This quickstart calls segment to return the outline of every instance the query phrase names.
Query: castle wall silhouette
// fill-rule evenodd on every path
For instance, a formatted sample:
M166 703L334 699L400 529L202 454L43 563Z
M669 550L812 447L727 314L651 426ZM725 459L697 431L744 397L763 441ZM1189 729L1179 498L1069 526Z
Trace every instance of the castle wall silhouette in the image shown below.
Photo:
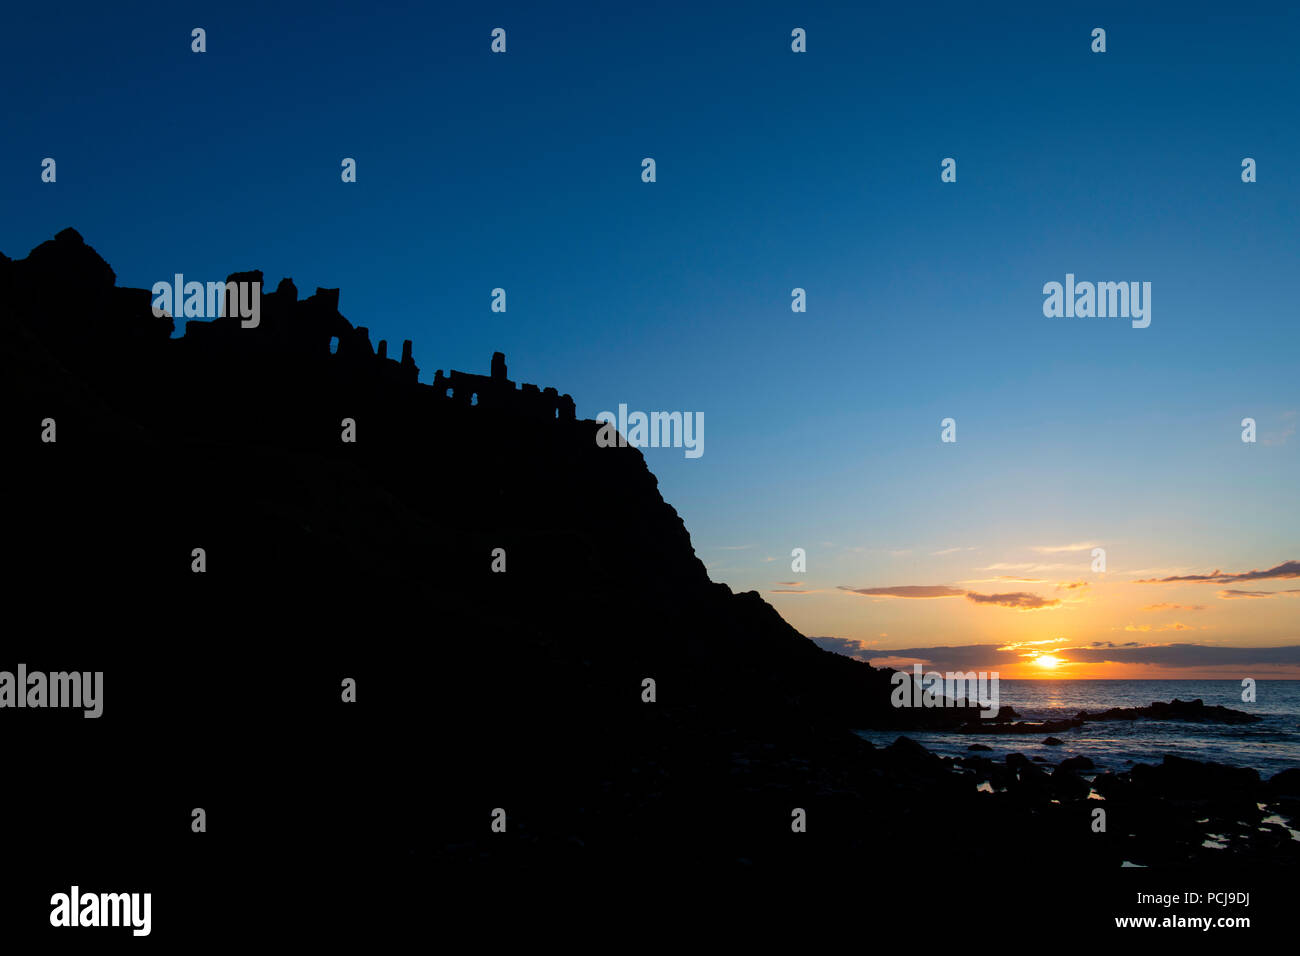
M295 284L286 277L273 292L261 295L261 321L255 328L244 328L228 292L224 318L186 321L184 339L203 350L252 346L296 357L333 355L334 360L356 377L375 376L394 384L426 390L437 399L529 418L575 421L576 405L570 394L559 394L556 388L525 383L520 386L508 378L504 353L493 353L489 375L437 370L432 386L418 381L419 370L412 357L412 340L403 341L400 361L389 357L387 340L380 340L377 349L371 345L368 328L353 325L338 312L339 289L317 288L315 294L300 302ZM263 282L262 271L231 273L226 283Z

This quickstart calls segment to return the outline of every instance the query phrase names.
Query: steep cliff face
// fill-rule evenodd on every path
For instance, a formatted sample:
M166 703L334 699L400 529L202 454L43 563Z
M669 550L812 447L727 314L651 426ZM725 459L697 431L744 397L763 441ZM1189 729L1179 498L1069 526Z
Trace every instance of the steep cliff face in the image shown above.
M522 404L498 395L476 407L417 381L411 358L389 359L337 311L337 293L326 289L302 300L289 280L263 298L256 328L232 318L190 323L184 337L172 338L173 320L152 316L149 291L117 288L110 266L69 229L19 261L0 261L0 375L4 390L3 434L16 503L7 538L16 567L9 582L38 622L8 642L30 664L105 670L114 721L180 748L161 787L217 789L234 801L250 778L274 793L329 792L317 824L361 841L400 841L401 825L388 811L427 792L434 776L451 821L468 821L513 796L540 839L597 830L613 841L632 817L646 833L662 832L678 814L646 796L641 782L663 773L692 793L726 793L729 754L773 739L844 740L850 727L890 718L888 674L816 648L755 594L735 594L708 579L680 516L663 500L639 450L597 447L595 421L564 418L558 394L537 390ZM357 680L358 704L339 704L344 678ZM641 700L646 678L656 682L656 703ZM446 833L422 838L433 845L458 844ZM493 571L495 548L504 550L505 573ZM39 760L40 736L20 744ZM53 420L56 441L42 441L45 420ZM202 753L187 754L184 740L204 741ZM355 426L355 442L342 441L346 418ZM158 826L138 807L140 827Z
M483 622L527 620L531 631L586 634L601 660L671 667L703 697L749 698L774 714L797 703L828 712L869 714L871 668L822 652L787 625L755 594L736 596L708 579L680 516L666 503L638 449L597 447L593 421L536 417L486 402L476 407L417 381L408 348L401 363L374 350L365 328L356 328L337 312L337 289L300 299L290 279L262 298L257 327L244 327L239 316L188 323L185 336L172 339L173 319L151 315L149 291L117 288L111 267L72 230L66 230L1 271L8 440L21 451L21 478L43 506L29 513L28 546L55 560L68 542L52 532L112 528L112 551L100 551L96 588L120 574L151 589L153 602L168 603L169 589L219 588L230 603L263 599L320 622L315 642L349 642L355 635L335 632L354 615L376 641L416 638L425 607ZM190 551L204 546L209 564L205 577L191 573ZM46 417L56 421L57 443L37 440ZM491 571L496 547L505 550L505 574ZM468 633L441 635L444 643L474 642ZM342 441L345 418L355 423L355 442ZM263 281L261 272L231 275L231 281Z

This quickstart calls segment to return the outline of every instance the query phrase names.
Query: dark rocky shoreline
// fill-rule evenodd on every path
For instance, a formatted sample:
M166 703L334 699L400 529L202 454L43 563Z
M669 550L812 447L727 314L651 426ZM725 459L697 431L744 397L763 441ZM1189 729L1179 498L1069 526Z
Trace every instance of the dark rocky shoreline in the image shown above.
M1072 811L1106 809L1108 827L1118 823L1124 833L1111 846L1127 848L1123 861L1140 867L1259 860L1300 862L1300 841L1290 833L1300 822L1300 767L1283 770L1266 780L1254 769L1166 754L1158 765L1139 763L1127 769L1100 771L1090 757L1078 753L1051 767L1044 758L1009 752L1001 762L983 754L993 749L981 743L971 744L966 755L952 758L935 755L907 736L900 736L891 746L876 750L894 763L893 773L928 771L934 777L952 774L983 790L984 799L1022 807L1049 820L1068 820ZM980 735L1036 735L1067 732L1093 722L1152 720L1240 725L1259 722L1259 716L1221 706L1176 699L1142 707L1114 708L1094 713L1081 710L1075 718L1034 722L1013 720L1020 715L1007 705L990 721L954 719L945 732ZM1064 742L1049 735L1042 744L1059 746Z
M1009 753L1002 762L975 752L955 759L937 756L904 735L887 748L875 748L873 758L889 765L894 774L962 779L971 789L986 785L981 797L990 803L1019 806L1062 823L1078 810L1106 809L1108 826L1121 828L1119 838L1108 841L1130 862L1139 865L1164 865L1232 859L1286 859L1300 864L1300 842L1289 832L1300 817L1300 767L1281 771L1264 781L1256 770L1166 754L1158 765L1139 763L1126 770L1100 772L1087 755L1073 755L1050 768L1017 753ZM1227 844L1221 848L1204 845L1211 834ZM1283 816L1292 826L1270 818Z
M953 776L982 791L981 797L991 803L1018 806L1056 826L1099 807L1106 810L1108 827L1121 826L1121 839L1107 841L1133 865L1170 865L1231 860L1287 860L1300 865L1300 842L1290 834L1300 820L1300 768L1285 769L1265 780L1253 769L1165 754L1160 764L1137 764L1125 770L1099 771L1092 759L1079 753L1051 767L1044 758L1009 752L1003 762L984 755L993 748L975 742L962 757L940 757L905 735L886 748L873 748L873 758L888 764L895 775L929 775L935 782ZM1088 723L1127 720L1183 721L1234 725L1256 723L1261 717L1221 706L1206 706L1202 700L1175 700L1141 707L1115 708L1056 721L1013 721L1019 715L1007 705L990 721L954 718L945 732L963 734L1051 734L1081 727ZM1048 736L1042 743L1061 746L1061 740Z

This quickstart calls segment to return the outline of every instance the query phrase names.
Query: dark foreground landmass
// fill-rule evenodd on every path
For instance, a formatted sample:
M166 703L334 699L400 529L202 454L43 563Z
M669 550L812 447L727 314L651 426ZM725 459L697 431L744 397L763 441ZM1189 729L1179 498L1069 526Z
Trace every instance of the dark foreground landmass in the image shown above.
M337 290L302 298L288 280L263 298L260 326L245 330L236 318L197 323L174 339L172 319L152 317L149 291L118 288L111 268L68 229L21 260L0 259L0 377L8 491L5 668L104 671L104 717L29 710L2 712L7 763L26 783L4 788L9 850L104 883L195 868L303 888L296 875L385 882L394 873L676 874L734 867L847 879L870 872L910 880L931 872L934 846L956 847L944 880L978 864L1087 870L1224 861L1295 865L1300 844L1263 817L1300 799L1293 770L1261 784L1254 772L1178 760L1086 781L1077 766L1047 772L1027 760L941 759L906 739L877 749L852 734L853 727L951 727L962 712L890 708L890 672L818 649L754 593L736 594L710 579L637 449L596 447L596 423L577 416L558 392L515 387L501 359L492 376L438 376L439 388L421 383L408 347L396 361L339 314ZM191 808L207 809L209 833L191 833ZM1226 850L1205 848L1206 832L1228 835ZM491 832L493 809L506 810L507 832ZM57 442L41 442L44 419L57 421ZM356 703L341 702L340 685L356 680ZM495 548L506 550L507 572L491 571ZM205 549L206 572L192 572L193 548ZM656 681L657 702L642 702L644 678ZM356 442L340 441L343 418L355 422ZM1107 808L1105 833L1093 829L1095 807ZM807 832L791 832L795 810L805 811Z

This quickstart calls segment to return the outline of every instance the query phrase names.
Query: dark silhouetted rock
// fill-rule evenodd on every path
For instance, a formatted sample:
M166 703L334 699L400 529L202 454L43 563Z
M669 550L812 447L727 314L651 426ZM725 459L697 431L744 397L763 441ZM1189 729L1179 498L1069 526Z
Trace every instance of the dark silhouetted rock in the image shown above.
M1103 797L1108 801L1117 802L1130 798L1133 793L1133 786L1128 774L1104 773L1095 776L1091 786Z
M1265 784L1265 788L1269 795L1275 797L1288 797L1300 800L1300 768L1288 768L1273 775Z
M1189 800L1228 798L1250 801L1259 789L1260 781L1256 770L1217 763L1196 761L1174 755L1165 755L1160 765L1136 764L1129 773L1136 788L1165 798Z
M1114 708L1097 714L1081 711L1076 717L1052 721L1004 723L989 721L965 724L954 729L961 733L1021 734L1056 733L1078 728L1089 722L1121 720L1177 720L1212 723L1239 724L1258 722L1260 717L1218 706L1206 707L1200 699L1185 703L1176 699L1168 703L1157 702L1143 708Z
M933 766L939 762L939 757L911 738L904 736L900 736L885 750L890 758L901 763L918 765Z
M1079 755L1063 760L1058 766L1058 770L1068 770L1072 771L1087 770L1091 770L1095 768L1094 762L1086 756Z
M1054 797L1062 801L1082 800L1087 798L1091 790L1090 785L1071 770L1058 767L1052 774L1050 780L1051 789Z
M1099 714L1091 714L1085 711L1078 715L1081 720L1092 722L1097 721L1145 719L1156 720L1177 720L1195 722L1237 724L1254 723L1262 719L1258 716L1227 708L1220 705L1207 706L1199 699L1187 702L1176 699L1168 703L1154 702L1145 708L1113 708Z

